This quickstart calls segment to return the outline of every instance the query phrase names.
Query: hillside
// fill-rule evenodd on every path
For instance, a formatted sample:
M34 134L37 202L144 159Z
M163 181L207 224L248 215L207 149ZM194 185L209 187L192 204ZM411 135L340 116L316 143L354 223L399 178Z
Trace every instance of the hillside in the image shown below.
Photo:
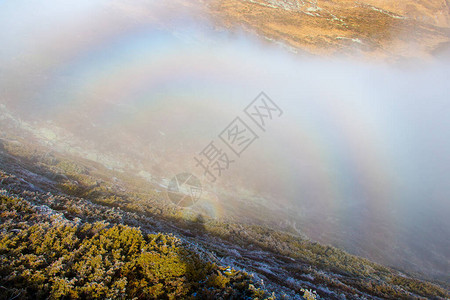
M375 0L353 1L316 1L286 0L282 1L258 0L245 1L233 0L217 0L207 3L213 19L221 26L253 32L265 39L284 44L293 51L304 54L321 55L355 56L361 55L393 61L406 58L427 58L437 50L447 45L450 39L450 13L448 1L443 0L431 1L402 1L398 2Z
M147 183L132 173L112 171L95 162L51 151L44 146L30 144L24 139L2 138L0 151L1 173L1 272L0 285L6 290L2 297L8 298L26 299L39 290L38 297L60 298L64 296L93 298L133 296L140 298L171 298L182 295L197 298L252 298L257 294L264 297L294 298L298 295L331 299L355 299L366 298L403 299L448 298L450 293L444 288L349 254L336 248L309 240L297 234L270 229L264 226L220 221L187 209L180 209L171 204L160 186Z
M309 299L450 299L450 161L448 76L450 68L450 0L198 0L116 0L6 1L0 3L0 226L0 299Z

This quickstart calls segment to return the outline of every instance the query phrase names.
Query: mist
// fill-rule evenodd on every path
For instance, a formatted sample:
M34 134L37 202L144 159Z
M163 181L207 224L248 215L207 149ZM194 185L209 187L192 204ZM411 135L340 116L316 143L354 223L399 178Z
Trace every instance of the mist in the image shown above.
M62 128L83 146L133 161L133 167L159 177L169 178L180 172L191 172L202 178L202 170L197 167L193 158L229 124L263 90L285 113L271 121L266 132L258 132L259 138L223 174L216 183L203 182L205 190L230 197L239 198L243 203L264 197L264 207L279 211L313 239L343 247L349 251L390 265L405 266L414 271L443 274L448 270L450 195L450 98L448 84L450 62L447 57L397 64L391 64L359 58L319 57L297 54L282 45L268 42L243 32L218 28L206 16L198 17L200 7L166 6L155 1L80 1L38 2L15 1L2 4L0 12L0 103L23 119L37 126ZM245 217L246 211L224 203L229 213ZM432 255L427 253L424 246L434 249Z

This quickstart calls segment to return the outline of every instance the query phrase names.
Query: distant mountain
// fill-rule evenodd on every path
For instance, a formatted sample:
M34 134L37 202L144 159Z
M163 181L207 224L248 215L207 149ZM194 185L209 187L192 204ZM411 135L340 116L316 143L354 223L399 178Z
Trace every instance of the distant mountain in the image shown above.
M398 1L376 0L352 1L313 1L291 0L278 1L272 0L215 0L208 4L210 12L217 23L228 28L243 28L248 31L254 32L266 39L282 42L293 50L298 52L322 55L347 55L364 54L373 57L395 59L401 58L428 57L434 50L447 45L450 39L450 23L449 2L445 0L427 1Z

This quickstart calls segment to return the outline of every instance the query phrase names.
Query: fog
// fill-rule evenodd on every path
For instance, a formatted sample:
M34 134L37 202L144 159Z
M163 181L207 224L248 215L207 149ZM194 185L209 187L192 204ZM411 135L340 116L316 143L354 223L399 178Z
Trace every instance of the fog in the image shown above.
M37 124L56 124L100 151L123 154L138 162L136 166L156 175L168 178L182 171L202 175L193 158L229 124L263 90L285 113L268 124L266 132L258 131L259 138L222 175L216 183L203 182L206 190L229 190L237 199L249 194L267 199L266 206L281 211L304 226L303 230L312 238L340 246L384 263L407 267L416 271L444 274L449 267L450 191L450 98L448 84L450 61L445 57L399 64L391 64L362 58L322 58L292 53L288 48L261 40L250 34L218 28L194 7L177 6L178 1L166 6L155 1L11 1L0 4L0 102L24 119Z

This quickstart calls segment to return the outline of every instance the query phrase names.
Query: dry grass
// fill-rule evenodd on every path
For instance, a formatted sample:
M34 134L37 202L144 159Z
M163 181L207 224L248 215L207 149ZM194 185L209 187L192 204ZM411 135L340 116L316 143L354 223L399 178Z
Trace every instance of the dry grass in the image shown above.
M400 13L407 11L392 6L392 11L353 1L319 1L319 10L313 11L307 9L312 7L308 3L296 10L289 10L271 7L264 5L267 1L259 0L259 3L239 0L215 0L208 4L209 11L218 25L231 29L243 28L248 31L255 32L259 35L282 42L299 50L321 55L325 54L352 53L356 51L361 52L374 56L389 57L393 55L410 56L426 56L440 44L450 40L449 27L437 27L429 22L419 21L413 18L404 18ZM414 53L409 53L405 50L410 48L411 43L417 45ZM415 9L415 15L419 10Z

